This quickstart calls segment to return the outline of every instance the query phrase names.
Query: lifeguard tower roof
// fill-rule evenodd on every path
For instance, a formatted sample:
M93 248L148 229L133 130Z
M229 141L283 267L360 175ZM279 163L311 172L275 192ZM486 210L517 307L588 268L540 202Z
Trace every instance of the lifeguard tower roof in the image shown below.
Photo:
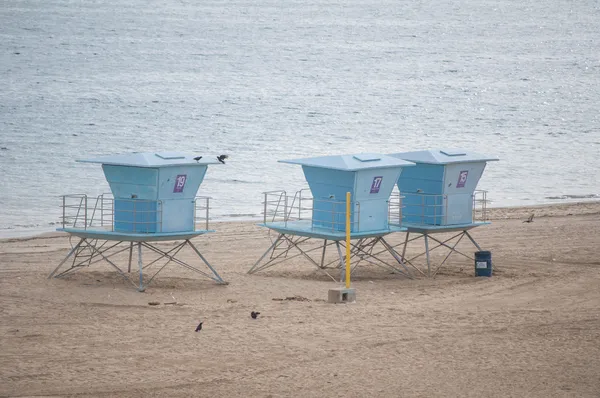
M417 163L434 164L470 163L475 162L498 161L498 158L485 155L462 149L437 149L433 150L425 150L390 154L389 156L399 157L399 158Z
M396 168L400 166L414 166L412 162L386 155L369 153L363 153L361 154L339 155L316 157L298 159L284 160L278 160L282 163L295 164L326 169L352 171L356 171L370 169Z
M219 161L210 159L204 157L198 161L194 160L194 155L187 154L179 152L166 152L146 153L134 152L129 153L101 156L93 158L77 160L77 162L88 163L97 163L111 165L142 167L169 167L189 165L198 165L219 164Z

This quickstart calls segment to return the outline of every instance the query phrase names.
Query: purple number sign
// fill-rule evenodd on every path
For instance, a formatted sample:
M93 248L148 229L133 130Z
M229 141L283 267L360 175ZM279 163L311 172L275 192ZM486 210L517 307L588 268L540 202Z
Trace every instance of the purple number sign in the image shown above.
M179 193L183 192L184 187L187 179L187 176L185 175L177 175L174 186L173 193Z
M370 192L371 194L376 193L378 193L380 189L382 181L382 176L376 176L378 177L374 177L371 187Z
M459 178L457 183L456 188L463 188L465 185L467 181L468 171L461 171L459 175Z

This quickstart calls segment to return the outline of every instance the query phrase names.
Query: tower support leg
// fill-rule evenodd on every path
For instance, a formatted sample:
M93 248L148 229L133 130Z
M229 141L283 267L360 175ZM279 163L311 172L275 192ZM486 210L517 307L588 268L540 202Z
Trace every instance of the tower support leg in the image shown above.
M64 263L76 252L84 241L86 239L82 238L81 238L77 244L71 249L67 255L61 262L50 274L47 279L51 279Z
M137 247L138 245L138 257L139 277L139 284L138 291L140 292L144 292L145 288L143 284L143 270L142 253L142 249L141 242L138 242Z

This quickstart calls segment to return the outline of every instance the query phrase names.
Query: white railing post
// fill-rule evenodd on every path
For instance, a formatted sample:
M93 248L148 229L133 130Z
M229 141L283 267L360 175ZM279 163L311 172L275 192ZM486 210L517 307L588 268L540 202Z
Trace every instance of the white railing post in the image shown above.
M63 209L62 214L63 212L62 221L62 227L64 230L65 226L65 195L63 195L62 198L62 205Z
M444 202L444 210L443 208L444 214L444 225L447 225L448 223L448 219L447 221L448 215L448 196L446 195L445 194L443 198Z
M360 231L360 202L356 201L356 207L357 209L355 213L354 212L354 217L356 218L355 222L357 227L356 230L356 232Z
M111 231L115 232L114 231L115 225L115 199L114 196L112 200L113 202L111 216Z
M336 230L335 229L335 202L332 201L332 231Z
M208 197L206 197L206 218L205 229L208 230L209 224L209 213L210 201L209 203L210 198Z
M425 222L424 223L425 213L425 196L421 195L422 200L421 209L421 224L422 226Z
M194 197L193 204L193 230L196 231L197 217L197 203L198 197Z
M298 209L298 220L302 219L301 218L302 200L302 190L299 191Z

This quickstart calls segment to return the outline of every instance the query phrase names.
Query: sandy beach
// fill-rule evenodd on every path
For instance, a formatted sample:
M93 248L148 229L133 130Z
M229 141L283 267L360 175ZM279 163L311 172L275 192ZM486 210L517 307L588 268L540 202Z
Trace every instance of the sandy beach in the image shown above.
M143 294L138 292L103 261L63 279L46 279L71 248L67 235L54 233L35 238L0 239L0 396L247 397L600 397L600 202L521 208L490 209L492 224L471 231L481 247L493 252L494 277L474 277L473 261L454 255L435 277L410 279L369 264L358 268L352 282L358 300L351 304L327 304L327 291L337 285L301 257L251 276L246 273L270 244L268 232L252 223L215 223L210 226L218 231L192 240L229 285L219 285L173 264L166 267ZM389 242L402 242L403 232L390 235ZM471 254L475 249L466 241L458 246ZM533 223L523 223L532 212L536 215ZM439 262L446 253L438 252L432 258ZM254 321L249 312L258 311L262 314ZM201 332L194 331L199 321L204 321ZM173 246L172 241L159 244L166 249ZM186 251L185 258L192 261L192 253ZM419 250L414 244L408 252Z

